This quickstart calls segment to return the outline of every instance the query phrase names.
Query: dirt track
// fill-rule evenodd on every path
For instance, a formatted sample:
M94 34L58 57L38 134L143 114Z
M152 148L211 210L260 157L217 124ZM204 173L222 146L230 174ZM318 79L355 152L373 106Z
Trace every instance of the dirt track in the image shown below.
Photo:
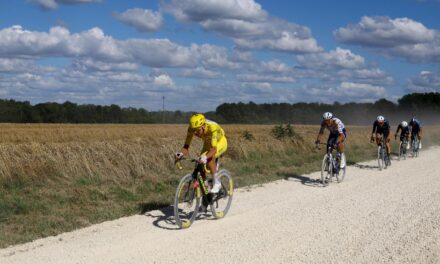
M269 263L440 263L440 147L421 152L420 158L393 162L393 167L379 172L374 161L348 167L346 180L340 184L334 183L324 189L312 180L319 178L319 173L299 176L253 188L236 190L231 210L227 217L221 220L213 220L207 215L196 221L189 230L177 230L172 223L172 208L167 208L96 225L83 229L0 250L0 263L195 263L201 261L213 261L221 263L242 263L246 262Z

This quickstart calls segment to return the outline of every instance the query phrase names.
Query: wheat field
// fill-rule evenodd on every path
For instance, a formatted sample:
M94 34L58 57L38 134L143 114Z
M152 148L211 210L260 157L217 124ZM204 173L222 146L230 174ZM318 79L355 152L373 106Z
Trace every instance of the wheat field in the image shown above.
M169 205L180 177L192 170L187 166L183 172L175 169L172 155L182 147L186 132L186 125L113 125L33 124L0 124L0 234L0 247L27 241L127 215L144 212L151 209ZM296 137L290 138L276 139L271 132L275 125L223 125L228 141L228 150L222 161L223 166L229 169L233 174L236 188L319 170L323 150L318 151L313 148L319 126L293 125ZM347 126L348 137L346 143L347 161L352 164L362 160L374 158L375 148L369 141L371 126ZM440 127L426 127L424 145L440 143ZM201 141L195 138L189 152L195 157L201 147Z

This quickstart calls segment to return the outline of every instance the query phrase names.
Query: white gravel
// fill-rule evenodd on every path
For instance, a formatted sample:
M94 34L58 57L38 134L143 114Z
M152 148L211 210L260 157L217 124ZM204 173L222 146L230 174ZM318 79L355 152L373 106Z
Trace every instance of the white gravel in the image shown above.
M340 184L334 183L324 189L310 179L319 179L319 172L278 181L261 186L236 190L230 213L223 220L214 220L208 216L198 220L188 230L177 230L172 221L172 209L168 208L107 222L71 232L0 250L0 263L145 263L191 263L211 261L224 263L440 263L440 147L422 151L419 158L400 161L393 160L392 167L379 172L374 161L348 167L345 181Z

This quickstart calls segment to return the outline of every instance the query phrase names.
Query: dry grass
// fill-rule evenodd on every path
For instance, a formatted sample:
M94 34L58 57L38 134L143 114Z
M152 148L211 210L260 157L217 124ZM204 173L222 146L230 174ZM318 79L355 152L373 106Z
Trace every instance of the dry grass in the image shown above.
M184 172L175 170L173 164L173 154L182 146L186 131L186 125L111 125L1 124L0 129L0 232L0 247L66 231L103 221L166 205L171 202L175 187ZM236 186L243 186L301 174L319 169L319 165L323 152L314 150L313 145L319 126L293 126L301 139L290 139L278 140L271 136L272 125L224 125L229 145L222 164L233 172ZM348 126L347 156L349 164L374 157L374 146L369 143L370 127ZM432 141L438 144L440 140L440 127L428 127L426 133ZM194 157L201 146L200 141L195 139L191 152ZM255 137L251 142L243 137L243 131L247 131Z

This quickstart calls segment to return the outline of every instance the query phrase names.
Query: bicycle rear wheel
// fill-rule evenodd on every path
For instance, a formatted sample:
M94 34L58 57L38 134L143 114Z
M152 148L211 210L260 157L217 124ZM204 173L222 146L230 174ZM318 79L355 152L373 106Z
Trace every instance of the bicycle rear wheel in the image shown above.
M176 190L174 205L174 215L176 224L181 228L187 228L191 226L197 215L199 209L200 199L201 195L200 190L195 183L197 182L192 176L191 174L186 174L181 180Z
M233 190L233 183L231 175L229 171L222 169L217 174L222 186L219 192L212 197L211 209L214 217L218 219L224 217L228 212L232 202Z
M329 156L326 154L325 154L322 162L321 173L321 184L322 182L323 186L327 186L329 184L329 180L331 177L333 171L331 162L329 160Z

